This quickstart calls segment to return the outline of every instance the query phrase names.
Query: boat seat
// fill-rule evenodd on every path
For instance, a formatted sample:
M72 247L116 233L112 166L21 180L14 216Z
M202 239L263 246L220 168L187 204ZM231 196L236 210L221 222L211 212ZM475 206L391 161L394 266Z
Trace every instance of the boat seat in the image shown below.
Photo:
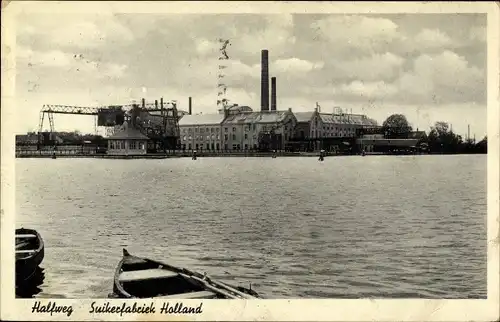
M157 297L154 298L163 299L208 299L216 297L216 294L213 292L204 290L204 291L191 292L185 293L175 294Z
M37 235L33 234L18 234L14 236L17 238L37 238Z
M160 279L174 277L179 275L174 272L168 270L156 268L154 269L141 270L133 271L126 271L121 273L119 277L119 282L124 282L139 281L153 279Z
M16 253L21 254L28 253L32 253L37 251L35 250L16 250Z
M24 248L25 247L31 245L31 243L27 241L23 241L25 242L16 242L16 246L15 244L16 249Z

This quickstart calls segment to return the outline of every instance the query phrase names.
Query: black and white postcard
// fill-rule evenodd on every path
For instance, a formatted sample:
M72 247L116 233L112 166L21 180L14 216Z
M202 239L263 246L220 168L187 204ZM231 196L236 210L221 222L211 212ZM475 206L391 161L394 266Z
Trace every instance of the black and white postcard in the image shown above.
M358 3L352 2L138 2L2 1L1 320L62 320L333 321L491 321L500 319L499 304L499 5L493 2Z

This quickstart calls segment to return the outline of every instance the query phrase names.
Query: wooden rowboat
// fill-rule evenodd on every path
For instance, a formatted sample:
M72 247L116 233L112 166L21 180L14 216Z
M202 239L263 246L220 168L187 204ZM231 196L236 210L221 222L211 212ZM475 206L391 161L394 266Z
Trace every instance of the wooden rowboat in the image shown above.
M126 298L150 298L173 299L252 299L259 298L259 295L253 290L241 287L237 287L224 283L215 281L205 275L182 268L178 268L164 263L145 258L140 258L129 254L127 250L123 248L123 257L118 265L114 276L113 297Z
M43 260L44 256L44 243L42 238L36 230L21 228L16 230L15 235L16 275L16 283L27 280L32 277Z

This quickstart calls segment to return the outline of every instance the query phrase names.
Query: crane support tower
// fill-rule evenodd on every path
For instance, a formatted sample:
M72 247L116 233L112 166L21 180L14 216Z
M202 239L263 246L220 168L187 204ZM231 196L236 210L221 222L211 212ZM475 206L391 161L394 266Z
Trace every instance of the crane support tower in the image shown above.
M229 39L219 39L220 47L219 52L220 52L218 60L219 61L218 70L217 95L217 106L219 110L225 110L228 105L228 100L226 96L227 86L224 80L225 76L224 70L228 67L227 62L230 58L227 53L227 47L231 45Z
M38 137L38 145L54 145L54 133L55 129L54 120L54 114L84 115L89 115L94 116L95 123L94 124L95 132L97 132L97 128L98 122L97 120L102 112L101 113L102 108L88 107L75 106L61 105L43 105L43 106L40 112L39 122ZM43 131L44 120L46 115L49 122L49 131Z

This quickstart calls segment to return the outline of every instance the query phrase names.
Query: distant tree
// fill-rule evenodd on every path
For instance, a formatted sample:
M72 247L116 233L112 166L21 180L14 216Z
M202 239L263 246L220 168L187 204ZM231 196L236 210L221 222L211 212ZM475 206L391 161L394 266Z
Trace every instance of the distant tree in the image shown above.
M382 125L382 129L387 137L407 137L412 130L412 128L409 123L405 116L401 114L393 114L384 121Z
M484 138L475 145L475 151L478 153L487 153L487 136L484 137Z
M454 133L450 128L449 123L440 121L442 122L436 122L432 128L428 136L428 140L431 151L443 153L455 153L464 152L468 149L464 143L463 145L463 140L461 136Z
M449 124L445 122L439 121L440 122L436 122L433 128L431 128L431 131L435 131L438 136L443 136L449 133Z

